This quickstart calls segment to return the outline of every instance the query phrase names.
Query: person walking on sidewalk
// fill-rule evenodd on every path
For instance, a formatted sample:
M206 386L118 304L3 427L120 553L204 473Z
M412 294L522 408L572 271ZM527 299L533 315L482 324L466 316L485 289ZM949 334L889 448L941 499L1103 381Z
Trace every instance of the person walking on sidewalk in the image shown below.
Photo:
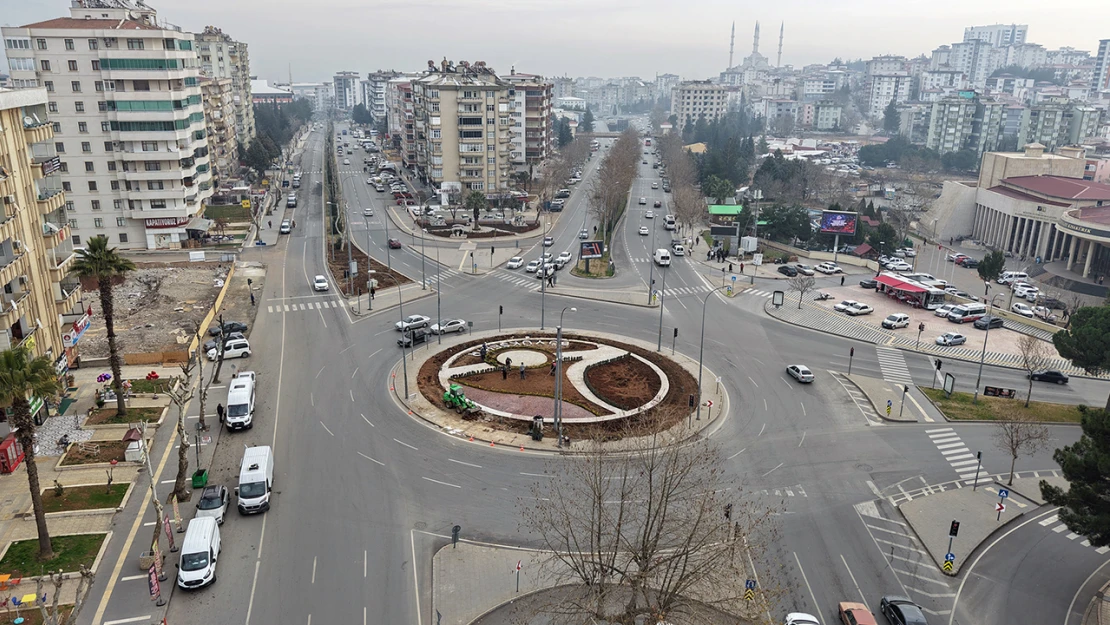
M218 403L216 409L218 417L219 422L222 423L224 422L225 410L222 403Z
M520 365L519 369L520 377L521 381L526 379L526 368L524 363L522 362Z
M271 229L272 227L272 220L268 220L267 222L268 226L268 229Z
M840 285L843 286L845 282L845 276L842 275L840 281Z

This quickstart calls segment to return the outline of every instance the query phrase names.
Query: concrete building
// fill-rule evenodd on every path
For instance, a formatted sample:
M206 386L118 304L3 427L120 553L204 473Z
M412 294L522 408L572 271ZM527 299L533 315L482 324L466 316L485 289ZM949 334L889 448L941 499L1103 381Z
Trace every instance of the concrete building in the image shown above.
M74 3L69 16L2 30L9 59L18 59L18 78L46 86L64 188L67 193L67 216L74 246L98 234L108 237L112 245L125 249L177 249L188 236L189 226L213 192L209 149L199 81L200 71L193 35L158 19L156 11L145 4L116 0L111 3Z
M541 76L528 74L518 74L514 72L501 78L509 84L510 112L513 130L511 160L514 171L518 173L529 172L537 172L554 147L554 132L552 126L553 99L552 94L552 83Z
M676 115L679 128L684 127L688 122L693 123L700 117L704 117L708 121L719 119L728 111L728 87L705 81L685 81L678 84L672 91L671 114Z
M882 117L885 109L893 99L896 104L902 104L910 100L912 90L913 78L906 72L873 74L870 78L868 101L869 111L872 118L877 119Z
M356 72L343 71L336 74L333 79L335 102L335 107L344 110L349 110L358 104L362 103L361 96L360 75Z
M678 85L681 80L680 76L673 74L667 73L665 74L657 74L656 79L654 84L655 88L655 99L658 100L670 98L674 87Z
M1095 66L1091 86L1092 96L1102 91L1110 90L1110 39L1100 39L1097 53L1095 57Z
M400 152L402 165L414 172L417 171L417 143L414 128L414 116L415 112L413 94L413 78L406 76L402 76L390 80L387 84L386 100L387 104L387 137L395 149Z
M847 72L836 70L823 71L819 73L802 77L798 82L798 98L807 101L819 100L829 97L844 87L848 82Z
M250 79L250 70L248 44L234 40L220 29L213 26L206 26L203 32L195 35L198 59L201 63L201 75L216 78L229 78L232 82L232 100L235 110L235 129L238 143L248 147L256 135Z
M469 63L462 60L456 65L444 60L438 67L431 63L424 75L412 81L415 129L420 150L418 176L444 192L456 190L464 195L470 191L482 191L491 199L508 196L512 161L511 157L513 136L510 92L513 88L482 62Z
M1001 47L1025 44L1029 25L1010 25L997 24L993 25L965 27L963 42L978 41L983 41L995 47Z
M379 70L368 74L367 80L369 84L366 91L367 99L363 102L376 123L384 123L387 117L387 102L386 93L389 81L400 76L400 72Z
M308 82L306 83L292 83L289 87L292 93L294 99L306 99L310 100L314 111L326 111L332 108L333 97L331 96L333 85L332 83L316 83Z
M236 118L236 91L230 78L201 78L202 102L205 115L210 158L213 176L213 186L218 188L220 184L236 177L238 170L238 135L235 122Z
M80 282L70 272L75 253L65 207L66 199L59 173L60 160L54 151L54 136L48 113L48 93L44 87L0 91L0 261L0 328L0 351L23 344L35 356L48 356L54 364L56 374L60 377L77 361L79 340L89 324L82 307Z
M973 91L960 91L953 97L948 97L933 103L929 121L929 129L925 146L942 154L966 149L975 151L979 155L986 151L996 150L1001 140L1005 107L1002 103L986 98L981 97Z
M293 92L287 88L278 87L269 85L267 80L251 79L251 95L253 104L267 104L280 106L292 102L294 98Z
M814 129L820 131L830 131L840 129L843 107L838 103L834 101L825 100L815 103L814 124Z
M565 76L563 77L555 77L553 80L553 95L555 98L574 97L576 96L576 85L574 80Z

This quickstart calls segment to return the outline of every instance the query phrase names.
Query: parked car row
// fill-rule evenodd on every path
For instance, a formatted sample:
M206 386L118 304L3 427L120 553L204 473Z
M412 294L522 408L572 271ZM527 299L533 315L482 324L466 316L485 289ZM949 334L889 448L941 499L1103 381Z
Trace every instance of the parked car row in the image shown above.
M886 595L881 598L879 610L891 625L928 625L922 608L907 597L896 595ZM838 620L841 625L877 625L876 618L866 605L862 603L845 601L838 604ZM818 625L825 622L808 613L795 612L787 614L784 620L784 625Z

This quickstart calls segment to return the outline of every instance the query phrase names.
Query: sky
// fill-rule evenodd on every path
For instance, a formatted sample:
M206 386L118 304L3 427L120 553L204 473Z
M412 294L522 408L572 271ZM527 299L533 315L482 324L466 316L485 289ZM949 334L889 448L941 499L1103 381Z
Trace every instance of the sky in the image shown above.
M271 81L307 82L329 81L336 71L370 72L377 70L422 71L429 60L484 61L499 73L518 72L555 76L639 77L650 80L657 74L674 73L687 80L714 77L728 65L730 26L736 23L735 65L751 52L755 21L761 22L760 52L775 64L780 24L785 23L782 63L796 66L842 59L869 58L878 54L926 55L939 45L961 41L964 26L1008 23L1029 24L1029 41L1054 49L1065 46L1095 52L1100 38L1110 38L1110 21L1082 16L1105 16L1105 0L1073 0L1065 4L1041 0L898 0L783 0L747 4L720 0L333 0L147 0L163 19L195 32L210 24L249 44L252 74ZM0 25L20 25L68 15L69 0L0 0Z

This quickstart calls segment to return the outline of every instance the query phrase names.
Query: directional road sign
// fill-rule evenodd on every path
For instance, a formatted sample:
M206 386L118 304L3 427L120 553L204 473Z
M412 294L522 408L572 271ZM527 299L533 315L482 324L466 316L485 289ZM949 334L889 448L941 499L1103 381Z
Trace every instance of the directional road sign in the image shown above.
M1010 492L1006 489L999 489L998 493L1000 498L1004 499L1008 497Z
M1005 504L1000 502L1000 503L996 504L996 511L999 512L1005 511L1006 507Z
M749 588L745 591L745 595L744 596L745 600L750 602L754 600L754 590L753 590Z
M755 580L749 579L747 579L745 583L745 588L748 589L754 589L756 588L756 584Z
M949 561L945 561L943 565L943 570L946 572L952 572L953 568L953 562Z
M945 559L946 562L953 562L955 559L955 555L950 552L946 554Z

